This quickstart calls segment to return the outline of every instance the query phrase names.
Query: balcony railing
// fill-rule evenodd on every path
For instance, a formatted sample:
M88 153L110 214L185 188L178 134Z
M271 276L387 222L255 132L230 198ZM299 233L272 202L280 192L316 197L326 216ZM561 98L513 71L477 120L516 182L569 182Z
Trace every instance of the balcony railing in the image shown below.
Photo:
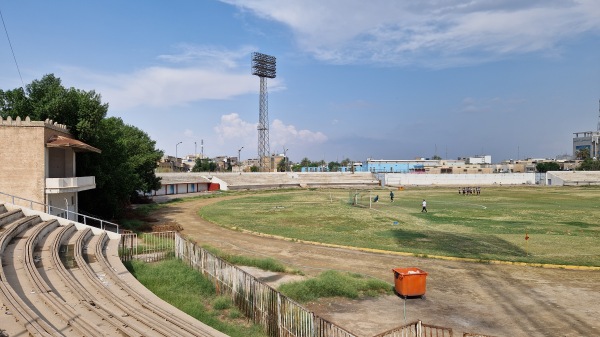
M79 177L57 178L46 178L46 193L51 194L58 193L73 192L77 192L96 188L95 180L95 176L88 176L86 177Z

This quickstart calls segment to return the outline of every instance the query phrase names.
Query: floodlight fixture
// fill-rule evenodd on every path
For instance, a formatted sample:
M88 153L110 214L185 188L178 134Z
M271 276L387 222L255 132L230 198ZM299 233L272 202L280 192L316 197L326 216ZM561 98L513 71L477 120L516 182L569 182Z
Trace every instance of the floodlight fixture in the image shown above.
M256 52L252 53L252 54L252 74L261 77L272 78L276 78L276 57Z

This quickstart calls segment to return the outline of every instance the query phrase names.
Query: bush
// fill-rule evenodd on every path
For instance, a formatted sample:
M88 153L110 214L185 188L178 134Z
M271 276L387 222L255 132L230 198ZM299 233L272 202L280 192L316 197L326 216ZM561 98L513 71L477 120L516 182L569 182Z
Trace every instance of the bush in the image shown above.
M366 278L361 275L357 274L342 273L337 271L325 271L315 278L304 281L293 282L284 284L279 287L279 291L291 298L300 302L308 302L323 297L335 297L337 296L351 298L357 298L363 296L375 296L379 294L392 292L392 287L387 283L378 279Z
M232 305L231 299L229 297L225 296L218 296L213 300L212 305L215 310L222 310L229 309Z

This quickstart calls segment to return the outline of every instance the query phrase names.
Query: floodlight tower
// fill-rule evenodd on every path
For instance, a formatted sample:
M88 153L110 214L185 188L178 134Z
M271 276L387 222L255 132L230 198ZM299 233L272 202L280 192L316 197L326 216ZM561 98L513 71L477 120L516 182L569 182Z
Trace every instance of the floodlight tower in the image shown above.
M261 171L268 171L270 164L270 160L266 159L270 156L269 133L268 102L267 82L267 78L276 78L276 57L256 52L252 53L252 54L252 74L260 77L259 117L258 130L258 154Z

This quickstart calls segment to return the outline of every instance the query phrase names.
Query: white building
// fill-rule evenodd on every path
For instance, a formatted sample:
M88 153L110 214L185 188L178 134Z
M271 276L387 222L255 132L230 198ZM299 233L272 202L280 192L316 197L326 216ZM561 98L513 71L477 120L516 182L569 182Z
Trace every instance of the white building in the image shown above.
M492 163L491 159L491 155L486 155L484 156L467 157L466 162L468 164L490 164Z

